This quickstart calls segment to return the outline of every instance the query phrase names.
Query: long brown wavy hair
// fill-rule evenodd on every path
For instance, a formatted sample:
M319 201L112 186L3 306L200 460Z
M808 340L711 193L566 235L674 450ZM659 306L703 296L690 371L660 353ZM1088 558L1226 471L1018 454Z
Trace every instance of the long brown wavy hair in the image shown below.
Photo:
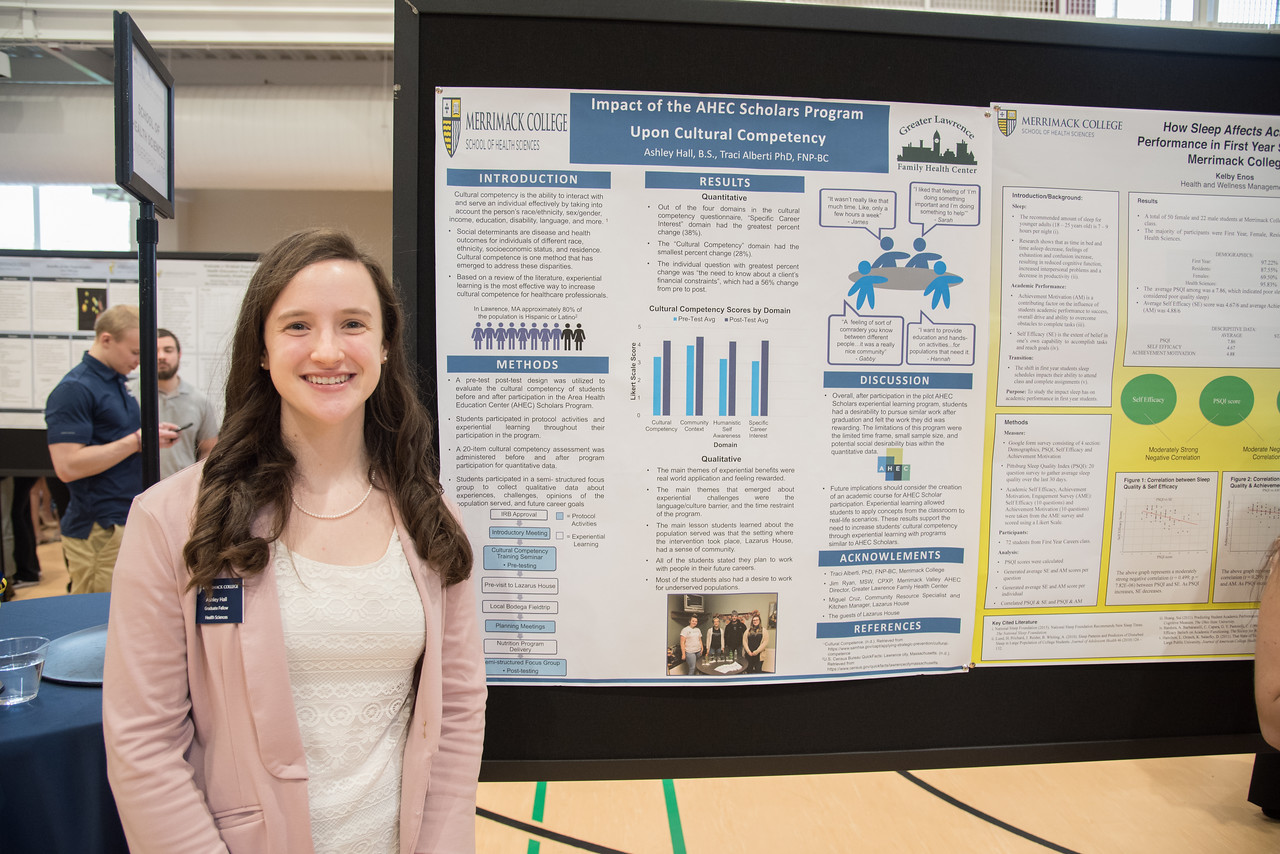
M265 350L264 321L279 295L298 273L314 263L337 259L362 263L374 281L382 311L383 341L387 355L378 384L365 406L364 437L376 486L388 492L419 555L437 570L446 586L469 577L474 555L463 529L445 503L437 477L430 416L416 394L413 369L403 349L403 311L397 292L378 261L360 250L346 233L330 229L308 229L287 237L262 256L242 302L233 342L226 387L225 414L218 441L205 462L189 537L182 553L191 573L189 588L199 587L211 593L212 580L221 575L251 575L262 571L268 563L271 543L279 537L289 518L296 460L283 441L280 429L280 396L261 362ZM271 522L265 536L253 536L250 525L264 508Z

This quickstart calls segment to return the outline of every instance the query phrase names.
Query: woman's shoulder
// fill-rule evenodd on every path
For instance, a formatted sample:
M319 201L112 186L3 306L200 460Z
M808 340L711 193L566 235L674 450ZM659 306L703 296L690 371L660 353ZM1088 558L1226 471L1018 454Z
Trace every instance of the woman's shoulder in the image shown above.
M184 512L194 502L200 486L203 469L203 460L158 482L144 491L137 499L137 503L153 514L161 515L168 511L176 511Z

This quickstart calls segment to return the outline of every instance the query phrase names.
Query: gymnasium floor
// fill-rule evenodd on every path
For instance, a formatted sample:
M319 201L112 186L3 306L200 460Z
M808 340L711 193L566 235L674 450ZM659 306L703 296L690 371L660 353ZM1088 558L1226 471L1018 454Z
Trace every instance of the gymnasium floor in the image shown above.
M878 854L1031 854L1047 851L1084 854L1254 854L1280 852L1280 821L1269 820L1246 799L1253 758L1251 754L1097 762L810 776L594 782L486 783L479 787L476 854L569 854L582 851L639 854L871 852ZM39 546L42 583L16 591L18 600L64 594L68 580L57 542Z
M851 852L953 854L1027 854L1050 851L1086 854L1250 854L1280 851L1280 822L1270 820L1246 800L1253 756L1217 756L922 771L909 775L888 772L816 776L658 781L511 783L481 784L479 809L570 838L559 842L486 818L477 818L477 854L565 854L579 851L677 854L707 852Z

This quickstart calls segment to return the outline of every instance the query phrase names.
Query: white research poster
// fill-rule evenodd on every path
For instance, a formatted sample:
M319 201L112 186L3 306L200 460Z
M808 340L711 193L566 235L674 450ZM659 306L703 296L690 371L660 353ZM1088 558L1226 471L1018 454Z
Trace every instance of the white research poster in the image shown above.
M971 659L977 581L989 308L991 122L983 108L663 93L463 88L437 90L436 187L438 375L443 482L473 538L488 676L492 683L716 684L726 681L792 681L962 670ZM691 661L680 653L695 620L701 657Z
M994 403L988 559L985 563L978 662L1020 664L1247 656L1252 655L1264 556L1280 525L1280 117L1013 104L1000 104L995 112L993 216L999 315L992 384Z

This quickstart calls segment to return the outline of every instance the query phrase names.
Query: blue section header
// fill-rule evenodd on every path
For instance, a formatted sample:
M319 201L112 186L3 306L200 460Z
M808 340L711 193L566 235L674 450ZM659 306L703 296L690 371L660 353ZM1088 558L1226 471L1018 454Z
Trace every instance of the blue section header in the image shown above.
M452 355L447 357L446 366L447 373L549 373L572 374L608 374L608 357L548 356L531 357L527 356L470 356Z
M675 172L647 171L645 178L645 189L690 189L714 191L735 190L757 192L788 193L804 193L804 178L799 176L761 175L721 173Z
M609 189L611 185L611 173L594 171L528 170L480 169L451 169L447 170L447 186L521 187L530 187L572 189Z
M818 565L824 567L887 564L964 563L964 548L885 548L880 549L824 550L819 552Z
M806 101L759 98L679 96L617 93L570 93L570 159L572 163L647 165L888 173L888 106L857 103Z
M959 634L961 630L961 618L907 618L841 622L817 623L817 639L845 639L866 636L923 634L928 633Z
M925 390L932 389L973 389L973 377L971 373L913 372L825 371L823 388L847 389L852 388L917 388Z

